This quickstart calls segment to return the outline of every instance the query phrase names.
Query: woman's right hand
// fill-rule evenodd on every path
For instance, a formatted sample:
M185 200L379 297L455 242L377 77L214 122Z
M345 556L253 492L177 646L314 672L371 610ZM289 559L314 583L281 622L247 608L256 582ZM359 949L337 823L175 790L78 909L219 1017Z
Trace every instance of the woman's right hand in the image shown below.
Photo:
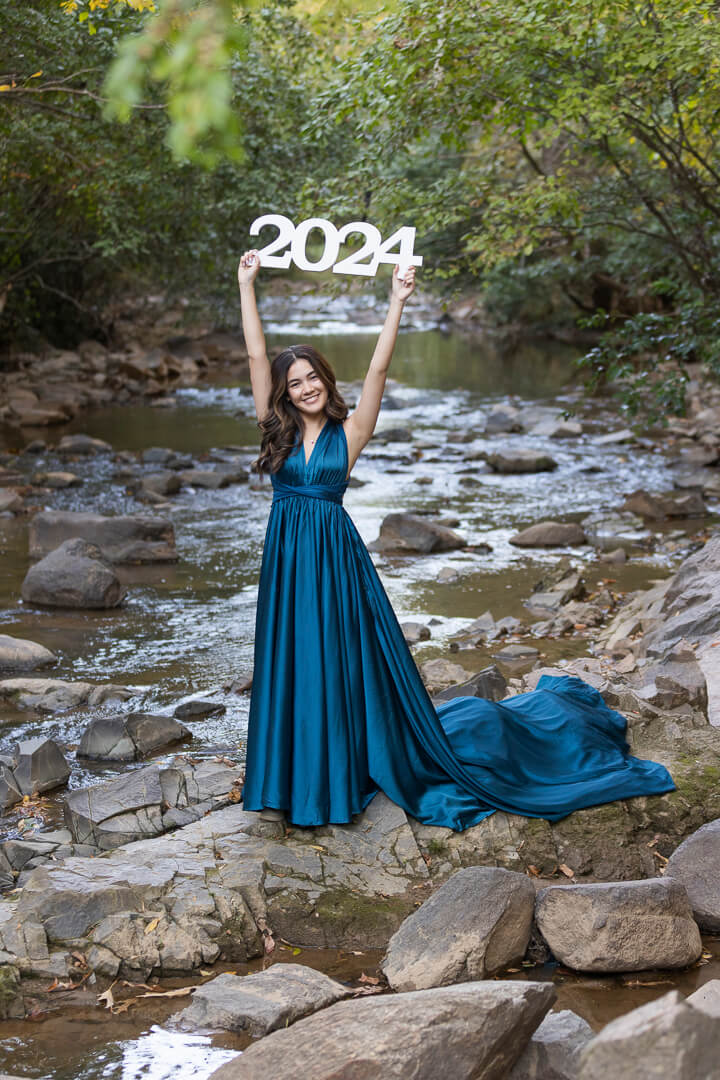
M258 251L254 248L245 252L241 257L238 269L238 280L239 286L247 285L253 283L260 269L260 260Z

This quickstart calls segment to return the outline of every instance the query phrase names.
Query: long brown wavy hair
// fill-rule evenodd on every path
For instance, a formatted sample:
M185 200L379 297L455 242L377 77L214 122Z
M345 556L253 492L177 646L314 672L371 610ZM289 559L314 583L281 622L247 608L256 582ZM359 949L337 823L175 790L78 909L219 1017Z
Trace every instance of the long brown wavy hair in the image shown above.
M310 344L291 345L279 353L271 363L271 388L268 414L257 423L262 433L260 454L252 467L259 473L277 473L302 438L304 430L304 423L301 413L293 404L287 391L288 371L296 360L307 360L319 376L328 393L328 399L325 410L329 419L340 422L348 416L348 407L336 385L335 374L325 357Z

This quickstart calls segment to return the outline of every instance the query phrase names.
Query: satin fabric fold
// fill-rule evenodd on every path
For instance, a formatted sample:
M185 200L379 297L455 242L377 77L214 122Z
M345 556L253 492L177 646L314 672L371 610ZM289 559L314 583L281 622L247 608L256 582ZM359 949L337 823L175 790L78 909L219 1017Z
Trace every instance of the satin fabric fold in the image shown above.
M497 810L556 821L576 809L631 796L663 793L675 787L664 766L631 756L625 738L626 720L607 707L596 690L578 678L542 676L535 691L495 703L475 698L457 698L434 709L366 547L341 503L347 483L347 446L342 425L328 419L306 464L301 444L272 479L274 491L261 568L256 624L254 677L250 711L244 804L250 811L267 807L284 810L292 823L307 826L350 821L380 789L419 821L463 830Z

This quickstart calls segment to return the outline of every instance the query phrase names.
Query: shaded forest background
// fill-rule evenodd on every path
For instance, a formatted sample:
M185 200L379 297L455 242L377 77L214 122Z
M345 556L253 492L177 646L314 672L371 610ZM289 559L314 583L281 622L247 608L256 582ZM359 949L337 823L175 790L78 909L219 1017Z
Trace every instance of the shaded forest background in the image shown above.
M585 361L593 381L622 380L629 408L682 409L687 361L699 361L714 377L720 373L720 153L720 20L715 2L546 2L542 0L421 0L405 3L195 0L5 0L0 18L0 339L30 349L42 341L69 348L85 337L107 335L103 314L113 297L142 291L186 296L221 321L237 321L234 274L238 254L249 244L248 225L260 213L370 220L386 235L402 224L416 225L425 282L442 295L478 294L486 320L492 325L603 331Z

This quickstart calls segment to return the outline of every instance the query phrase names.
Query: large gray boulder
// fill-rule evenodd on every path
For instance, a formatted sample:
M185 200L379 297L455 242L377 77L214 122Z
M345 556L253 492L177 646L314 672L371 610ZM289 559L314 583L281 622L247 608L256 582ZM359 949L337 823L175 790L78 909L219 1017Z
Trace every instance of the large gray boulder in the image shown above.
M464 548L468 542L451 529L423 517L407 513L391 513L384 518L380 528L379 537L369 545L369 550L377 552L413 552L425 554Z
M508 1080L576 1080L581 1052L593 1036L592 1028L585 1020L570 1010L549 1013L533 1035L519 1060L509 1075Z
M707 1080L718 1075L718 1063L720 1059L720 1025L717 1020L688 1005L675 990L652 1002L640 1007L610 1023L582 1050L578 1080L606 1080L610 1077L665 1078L669 1080Z
M702 951L700 935L692 914L686 891L679 883L667 878L654 878L649 880L547 887L538 894L535 916L538 927L553 954L564 964L577 970L598 972L633 971L654 968L679 968L688 966L698 959Z
M180 1013L175 1022L184 1030L221 1029L239 1032L257 1038L289 1025L352 994L351 990L318 971L300 964L275 964L267 970L246 976L224 973L198 987L195 991L191 1005Z
M241 775L241 769L221 762L209 761L194 765L182 762L163 768L147 766L108 782L69 792L64 801L65 822L75 841L108 850L145 838L158 836L168 830L201 818L208 810L215 809L230 801L235 801L234 786Z
M175 544L174 527L168 520L147 515L119 515L110 517L92 513L64 511L42 511L33 517L29 532L29 549L31 558L40 558L56 548L67 539L80 537L98 546L109 561L115 563L139 563L176 561L178 556Z
M0 634L0 671L8 671L15 672L28 671L54 664L57 660L56 655L43 646L33 641L4 634Z
M383 972L393 990L410 991L483 979L522 958L529 942L535 897L534 885L526 875L494 867L469 867L457 872L415 912L406 919L390 940L382 966Z
M663 657L683 639L703 643L717 640L720 628L720 534L712 537L701 549L685 560L664 591L662 601L656 610L654 625L647 628L643 641L647 655Z
M172 716L135 711L128 714L99 718L91 722L83 732L77 752L77 756L93 760L105 760L128 761L137 760L155 751L179 741L192 738L190 730Z
M553 521L544 521L533 525L516 534L509 539L509 543L521 547L541 547L579 545L586 544L587 539L581 526L575 523L560 523Z
M549 984L498 981L440 988L390 996L369 997L355 1001L340 1002L281 1031L270 1034L213 1073L212 1080L265 1080L269 1077L311 1077L315 1080L363 1080L377 1077L386 1080L437 1080L438 1075L458 1080L502 1080L555 999L555 989Z
M54 740L41 737L37 737L17 742L13 755L13 774L16 785L23 795L34 795L53 789L66 783L70 775L71 769L60 747Z
M67 540L29 569L21 587L21 594L24 602L44 606L89 609L102 609L116 607L122 602L125 592L113 568L103 557L99 548L83 539L77 537Z
M694 917L701 929L710 933L720 933L720 818L703 826L684 841L671 856L666 867L666 876L682 885L687 892Z

